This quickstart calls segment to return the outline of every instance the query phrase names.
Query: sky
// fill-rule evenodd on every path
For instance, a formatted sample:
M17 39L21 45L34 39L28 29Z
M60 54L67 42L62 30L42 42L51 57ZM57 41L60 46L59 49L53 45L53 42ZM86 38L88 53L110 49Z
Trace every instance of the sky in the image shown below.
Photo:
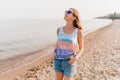
M17 19L62 19L64 16L64 11L69 9L70 8L74 8L78 10L82 19L91 19L95 17L107 15L107 14L112 13L115 11L119 13L120 11L120 0L0 0L0 18L4 18Z

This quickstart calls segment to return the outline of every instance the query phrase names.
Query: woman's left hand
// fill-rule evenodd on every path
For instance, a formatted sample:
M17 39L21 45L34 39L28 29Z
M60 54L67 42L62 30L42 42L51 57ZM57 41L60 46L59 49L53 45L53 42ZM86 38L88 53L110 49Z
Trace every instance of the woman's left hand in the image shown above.
M73 64L77 59L75 55L71 55L70 57L70 61L69 59L68 64Z

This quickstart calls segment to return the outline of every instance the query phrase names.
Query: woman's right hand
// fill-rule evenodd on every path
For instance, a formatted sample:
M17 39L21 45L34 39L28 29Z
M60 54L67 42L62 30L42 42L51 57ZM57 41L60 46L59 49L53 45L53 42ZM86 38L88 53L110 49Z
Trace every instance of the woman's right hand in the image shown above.
M52 54L53 54L53 59L57 57L55 51L55 49Z

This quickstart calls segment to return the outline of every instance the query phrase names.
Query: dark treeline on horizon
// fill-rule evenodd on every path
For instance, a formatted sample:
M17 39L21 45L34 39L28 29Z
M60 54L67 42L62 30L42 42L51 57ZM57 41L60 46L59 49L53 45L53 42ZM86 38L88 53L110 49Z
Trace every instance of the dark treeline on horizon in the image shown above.
M97 17L94 19L110 19L115 20L116 19L120 19L120 13L118 13L114 12L113 14L109 14L101 17Z

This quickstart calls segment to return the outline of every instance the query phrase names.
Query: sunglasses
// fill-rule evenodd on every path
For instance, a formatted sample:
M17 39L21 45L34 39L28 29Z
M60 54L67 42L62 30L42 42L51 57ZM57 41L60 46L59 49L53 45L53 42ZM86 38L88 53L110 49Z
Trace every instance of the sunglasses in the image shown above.
M73 13L69 10L64 12L66 13L64 14L69 14Z

